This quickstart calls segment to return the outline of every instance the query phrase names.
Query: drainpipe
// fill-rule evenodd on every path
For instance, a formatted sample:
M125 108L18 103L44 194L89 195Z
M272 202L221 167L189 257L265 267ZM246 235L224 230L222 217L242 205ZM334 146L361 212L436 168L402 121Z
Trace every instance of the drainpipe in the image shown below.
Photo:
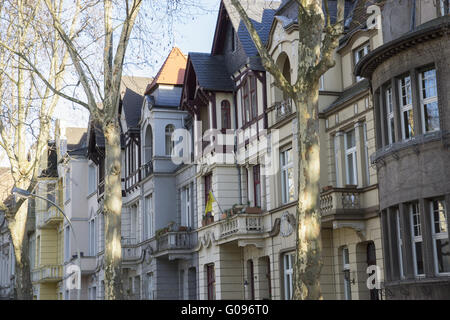
M410 31L413 31L415 29L416 21L416 0L412 0L411 17Z

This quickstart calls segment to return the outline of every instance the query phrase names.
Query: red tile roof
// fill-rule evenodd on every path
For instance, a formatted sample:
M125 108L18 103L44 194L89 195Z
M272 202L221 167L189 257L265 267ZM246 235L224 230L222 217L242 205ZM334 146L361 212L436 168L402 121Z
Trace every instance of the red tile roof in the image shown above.
M153 89L160 84L173 85L181 85L183 84L185 72L186 68L187 58L178 47L174 47L168 56L165 61L152 83L148 85L144 95L150 94Z

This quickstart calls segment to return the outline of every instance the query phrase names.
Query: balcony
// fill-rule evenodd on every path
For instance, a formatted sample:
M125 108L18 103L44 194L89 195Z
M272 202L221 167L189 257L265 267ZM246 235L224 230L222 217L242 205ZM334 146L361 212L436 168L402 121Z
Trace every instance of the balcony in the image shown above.
M320 207L321 213L323 217L339 214L359 214L361 210L361 195L362 191L357 189L354 186L349 188L331 188L323 192L320 196Z
M220 221L219 230L219 239L220 243L224 243L236 240L242 241L249 240L257 240L263 238L264 232L263 217L259 214L249 214L239 213L241 214L236 214L226 219Z
M141 175L142 179L143 179L149 176L153 173L153 160L151 160L145 164L141 166Z
M64 218L62 214L60 212L56 207L52 206L46 211L42 211L36 212L37 227L41 229L52 228L63 222Z
M139 259L141 255L141 248L138 246L135 238L123 238L122 241L122 258L124 263L134 261Z
M58 282L62 280L62 273L63 267L60 265L47 265L49 266L44 266L32 271L32 282L35 283L43 283Z
M157 252L161 252L173 250L190 250L196 245L196 241L193 234L185 231L181 231L177 232L168 232L159 236L157 239L157 245L156 243Z

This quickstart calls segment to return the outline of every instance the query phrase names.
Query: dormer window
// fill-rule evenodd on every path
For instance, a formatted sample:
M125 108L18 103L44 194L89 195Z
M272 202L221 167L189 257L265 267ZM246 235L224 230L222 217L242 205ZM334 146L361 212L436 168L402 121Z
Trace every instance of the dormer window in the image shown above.
M370 44L371 43L367 42L353 51L354 59L354 66L356 66L361 59L370 52ZM356 82L358 82L362 80L364 78L357 76L356 77Z

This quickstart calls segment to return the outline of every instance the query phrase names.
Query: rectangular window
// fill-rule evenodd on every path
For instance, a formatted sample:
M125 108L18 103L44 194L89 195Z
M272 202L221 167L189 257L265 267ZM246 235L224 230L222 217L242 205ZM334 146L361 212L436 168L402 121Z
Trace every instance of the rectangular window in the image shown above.
M354 51L354 65L356 66L361 59L370 52L370 45L371 44L367 43L358 48ZM356 82L358 82L362 80L364 78L357 76L356 78Z
M261 190L260 167L261 166L257 165L253 167L253 171L254 195L254 202L256 207L261 207Z
M351 300L352 298L351 287L350 272L349 251L347 247L344 247L342 250L343 271L344 275L344 296L345 300Z
M215 275L214 264L210 264L206 266L207 272L207 282L208 296L208 300L214 300L216 299L215 284Z
M392 92L392 88L388 87L385 92L386 106L387 127L388 129L388 138L389 144L391 144L395 143L395 135L394 116L393 107Z
M423 249L423 240L421 230L420 212L418 203L410 204L410 216L411 226L412 244L413 258L415 275L420 276L424 274Z
M184 213L185 217L184 218L185 222L185 226L190 227L192 227L192 218L191 199L191 194L190 192L191 190L189 186L188 186L183 189L184 199Z
M137 239L137 231L138 225L137 221L138 215L138 209L137 205L132 205L130 209L130 216L131 222L130 235L129 240L131 245L132 244L136 243Z
M54 183L48 183L47 186L47 196L48 200L53 201L51 202L56 202L56 184ZM46 200L47 204L47 210L53 206L54 205L47 201Z
M435 131L440 130L439 117L438 103L437 94L436 75L436 71L434 68L419 73L420 98L422 122L422 128L424 133Z
M414 134L414 121L413 116L412 101L411 80L409 75L398 80L399 82L400 109L401 120L402 132L402 136L403 140L410 139Z
M364 141L365 159L365 165L366 177L367 185L370 185L370 173L369 168L370 164L369 159L369 149L367 133L367 124L368 123L364 122L363 127Z
M339 145L340 147L339 141L340 137L337 135L335 135L334 138L334 148L335 166L336 182L336 186L340 186L341 184L341 178L339 172L339 160L340 162L339 155Z
M293 265L295 258L295 253L291 252L292 253L287 253L283 256L284 278L284 296L285 300L289 300L292 299L293 289Z
M249 88L248 79L243 86L243 107L244 115L243 120L244 118L244 123L246 123L250 121L250 103Z
M144 240L150 239L153 235L154 232L153 227L153 214L152 199L152 195L150 195L145 197L145 211L143 217L144 215L144 224L143 222L144 228Z
M319 90L323 90L325 89L324 86L324 76L323 74L320 78L319 86Z
M444 201L445 200L434 200L430 202L430 210L432 218L432 233L434 254L436 274L445 274L450 273L450 250L448 230L447 217L447 212Z
M153 273L147 273L147 299L150 300L154 300L154 288L153 277Z
M441 16L445 16L446 14L450 14L450 0L440 0L440 10Z
M348 185L358 185L357 170L357 158L356 145L355 128L345 133L345 149L346 165L347 181L346 181Z
M255 76L251 76L250 79L250 86L251 106L251 114L252 112L251 118L253 119L257 118L258 114L257 103L257 80Z
M89 177L88 184L88 193L91 194L96 190L96 169L94 165L89 165L88 172Z
M404 279L403 257L403 247L402 232L402 228L400 220L400 213L398 207L395 212L396 226L397 237L398 251L399 267L400 279Z
M294 200L294 174L293 163L292 148L284 151L280 154L281 160L280 158L281 166L281 174L282 196L282 200L283 204L290 202Z

